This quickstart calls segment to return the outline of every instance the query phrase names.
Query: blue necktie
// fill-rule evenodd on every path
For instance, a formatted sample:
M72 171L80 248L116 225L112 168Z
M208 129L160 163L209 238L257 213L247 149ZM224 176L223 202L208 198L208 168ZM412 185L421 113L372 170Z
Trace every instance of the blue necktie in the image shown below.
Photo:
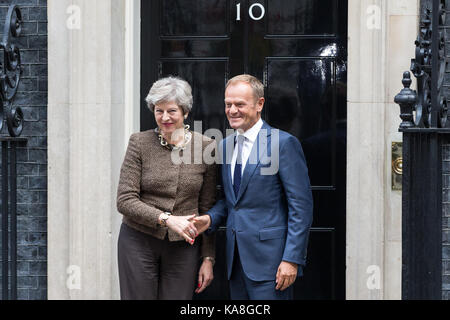
M236 159L236 163L234 169L233 183L233 187L235 194L236 198L238 194L241 182L242 168L242 153L243 143L245 139L246 138L242 135L238 135L237 138L238 151Z

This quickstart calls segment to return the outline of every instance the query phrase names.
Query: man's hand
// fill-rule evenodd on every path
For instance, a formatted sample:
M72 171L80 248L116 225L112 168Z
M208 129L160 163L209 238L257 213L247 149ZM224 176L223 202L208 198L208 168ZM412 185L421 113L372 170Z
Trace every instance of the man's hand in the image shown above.
M298 269L298 265L294 263L283 261L282 261L278 269L276 277L276 284L277 282L276 290L280 290L283 291L293 284L295 282L297 275Z
M198 233L200 234L207 230L210 227L211 223L211 219L209 215L205 214L205 215L195 217L193 220L194 225L196 228Z

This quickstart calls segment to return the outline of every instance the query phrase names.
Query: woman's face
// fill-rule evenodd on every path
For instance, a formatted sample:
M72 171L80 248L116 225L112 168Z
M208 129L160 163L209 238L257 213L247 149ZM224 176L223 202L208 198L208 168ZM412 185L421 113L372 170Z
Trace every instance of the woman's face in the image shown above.
M154 109L155 119L157 124L163 134L167 136L171 136L176 130L180 129L184 129L184 115L181 107L173 102L162 102L154 106L156 107Z

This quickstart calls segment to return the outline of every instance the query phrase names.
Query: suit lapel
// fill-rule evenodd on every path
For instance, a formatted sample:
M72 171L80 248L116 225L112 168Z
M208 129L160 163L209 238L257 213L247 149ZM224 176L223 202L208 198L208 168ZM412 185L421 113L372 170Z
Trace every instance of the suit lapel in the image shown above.
M262 158L267 152L267 148L268 138L271 134L271 128L265 121L254 143L248 160L245 167L238 195L235 204L239 201L246 189L251 178L259 165ZM231 178L231 170L229 170L230 174L230 180Z
M222 160L223 166L223 170L222 174L225 192L230 195L233 203L237 202L236 201L236 197L233 188L232 184L231 171L231 161L233 153L234 147L234 135L228 137L224 140L223 149L223 156Z

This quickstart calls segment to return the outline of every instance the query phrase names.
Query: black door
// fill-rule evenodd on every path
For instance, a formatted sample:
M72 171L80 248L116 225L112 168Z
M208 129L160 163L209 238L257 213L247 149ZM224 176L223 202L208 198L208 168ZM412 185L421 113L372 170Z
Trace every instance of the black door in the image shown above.
M212 128L220 128L224 134L229 127L224 111L224 90L227 80L235 75L245 73L254 75L263 81L266 87L266 102L263 117L269 124L295 135L301 142L307 159L314 198L314 221L308 249L308 264L304 271L304 277L295 282L295 298L300 299L345 299L345 250L346 146L347 0L169 0L142 0L141 5L142 18L141 59L141 130L147 130L156 126L153 116L145 105L144 99L152 83L161 77L172 74L186 79L193 87L194 109L187 122L202 121L203 131ZM228 293L224 256L224 229L218 233L215 281L198 299L228 299Z

